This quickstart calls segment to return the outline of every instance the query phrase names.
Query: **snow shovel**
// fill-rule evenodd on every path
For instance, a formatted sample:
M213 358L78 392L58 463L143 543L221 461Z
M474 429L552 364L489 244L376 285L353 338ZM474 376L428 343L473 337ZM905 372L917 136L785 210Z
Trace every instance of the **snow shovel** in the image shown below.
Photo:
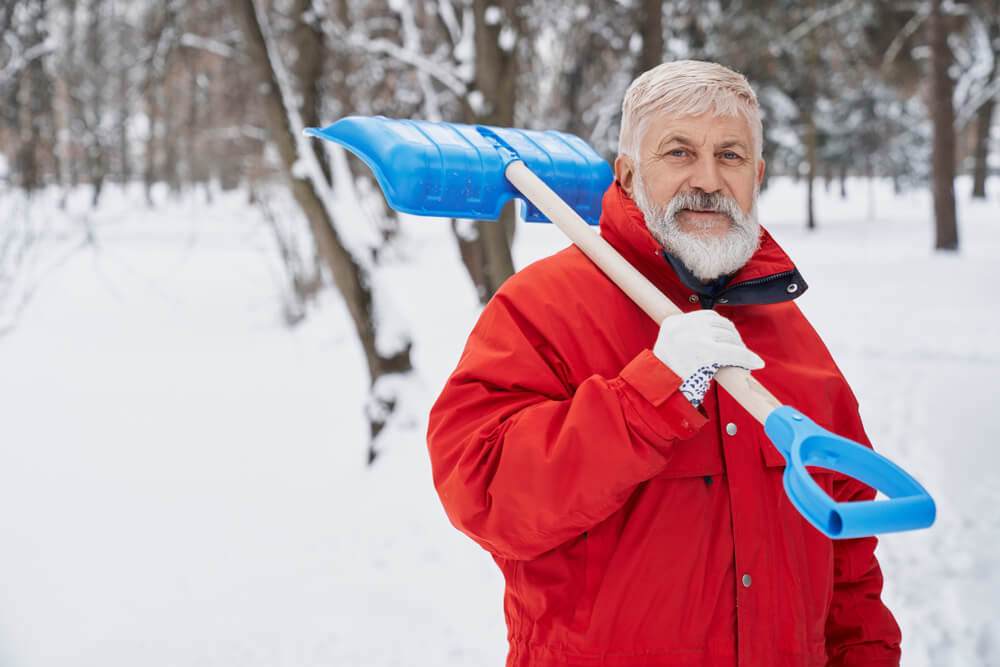
M347 117L325 128L306 128L305 133L343 145L363 160L373 171L392 209L422 216L496 219L505 203L513 197L527 201L526 221L552 221L615 283L656 322L683 312L587 225L598 221L603 193L613 180L609 165L585 141L566 133L370 117ZM864 446L826 431L793 407L784 406L745 369L725 367L715 375L719 384L764 426L765 432L787 461L782 481L788 498L804 518L829 538L843 539L924 528L933 524L936 511L933 499L917 481L894 463ZM886 500L835 502L813 480L805 466L813 466L832 470L855 478L887 496Z

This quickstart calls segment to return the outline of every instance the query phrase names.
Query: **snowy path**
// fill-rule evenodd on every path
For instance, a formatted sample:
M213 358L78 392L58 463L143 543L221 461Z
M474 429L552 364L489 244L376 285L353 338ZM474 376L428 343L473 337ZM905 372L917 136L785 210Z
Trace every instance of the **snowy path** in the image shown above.
M505 649L500 577L488 556L448 525L432 491L421 426L396 443L373 470L364 468L363 365L340 302L329 297L302 327L290 331L281 324L270 236L257 214L236 195L220 196L211 208L190 199L147 210L136 197L116 195L92 217L98 247L78 251L46 276L14 332L0 340L0 665L7 667L210 665L214 666L501 665ZM906 667L1000 665L999 480L999 318L986 285L1000 263L1000 204L963 205L963 253L957 257L932 255L926 192L896 199L880 191L876 223L862 222L867 201L822 199L819 234L806 234L797 219L803 188L779 181L761 199L761 217L798 262L812 289L800 302L830 346L861 401L866 426L877 448L921 477L938 501L940 519L932 531L884 537L879 552L886 576L886 598L903 627ZM417 335L414 358L431 399L454 364L478 310L446 226L409 222L393 276L400 285L397 301ZM565 244L550 226L521 227L516 254L519 266Z

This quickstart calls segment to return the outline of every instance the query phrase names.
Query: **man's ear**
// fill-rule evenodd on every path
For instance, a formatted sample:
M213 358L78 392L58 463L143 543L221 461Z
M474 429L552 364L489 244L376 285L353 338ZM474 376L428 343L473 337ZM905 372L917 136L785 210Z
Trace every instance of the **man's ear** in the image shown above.
M627 195L631 198L633 197L635 167L630 157L624 155L620 155L615 159L614 166L615 176L616 180Z
M762 157L758 159L756 181L758 191L759 190L765 171L766 164Z

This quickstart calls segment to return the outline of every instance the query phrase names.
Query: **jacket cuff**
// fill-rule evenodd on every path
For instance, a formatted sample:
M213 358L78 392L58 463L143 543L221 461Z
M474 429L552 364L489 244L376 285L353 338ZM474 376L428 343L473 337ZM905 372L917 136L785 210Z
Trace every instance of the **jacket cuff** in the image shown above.
M632 428L651 442L665 445L674 440L691 438L709 420L694 407L679 390L682 380L655 356L652 351L645 349L623 368L619 375L621 391L626 399L623 403L627 420Z

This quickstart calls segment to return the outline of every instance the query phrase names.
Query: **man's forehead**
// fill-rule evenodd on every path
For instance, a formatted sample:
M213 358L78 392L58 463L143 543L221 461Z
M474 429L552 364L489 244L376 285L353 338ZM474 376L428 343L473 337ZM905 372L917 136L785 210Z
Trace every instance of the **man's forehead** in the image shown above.
M646 143L651 142L657 144L674 139L683 139L690 142L705 143L739 143L752 144L752 134L748 121L742 115L732 116L726 115L706 114L695 116L680 116L664 114L659 114L652 117L647 125L644 139Z

